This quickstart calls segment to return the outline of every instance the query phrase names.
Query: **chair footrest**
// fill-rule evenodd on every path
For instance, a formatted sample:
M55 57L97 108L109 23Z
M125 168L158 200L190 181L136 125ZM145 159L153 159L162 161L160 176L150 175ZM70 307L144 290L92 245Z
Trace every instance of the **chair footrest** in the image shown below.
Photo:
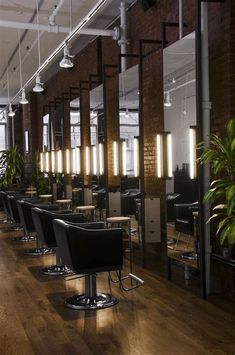
M24 254L30 256L41 256L50 255L55 253L55 250L50 248L35 248L31 249L25 250Z
M40 274L41 273L48 276L62 276L67 275L71 273L72 273L71 269L69 268L65 265L51 265L49 266L44 268L40 270Z
M31 242L36 240L36 237L32 235L23 235L25 236L21 236L13 238L13 241L17 243L24 243Z
M106 308L111 307L118 303L118 299L110 294L104 293L97 293L95 297L90 297L85 294L75 295L67 299L66 298L65 305L66 307L71 308L77 310L91 310L102 309Z

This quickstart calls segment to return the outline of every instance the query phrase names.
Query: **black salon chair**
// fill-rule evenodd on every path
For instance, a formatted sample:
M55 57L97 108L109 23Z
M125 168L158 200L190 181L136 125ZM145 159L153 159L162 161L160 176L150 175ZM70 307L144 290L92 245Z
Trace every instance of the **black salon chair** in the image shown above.
M83 222L83 215L79 213L72 213L68 211L47 211L37 207L32 209L32 215L33 221L37 235L42 244L43 245L56 251L56 264L44 267L40 272L43 274L51 276L58 276L68 274L70 271L66 264L62 264L53 228L52 221L59 218L63 220L74 222Z
M7 195L7 198L10 212L11 218L14 224L14 230L22 230L23 228L21 224L19 213L17 205L17 203L18 195L17 197L13 195Z
M55 234L60 246L63 250L61 255L63 259L76 275L85 276L85 292L82 294L72 296L65 301L65 305L70 308L80 310L89 310L100 309L110 307L116 304L118 300L110 294L104 293L97 293L96 286L96 273L116 270L121 271L123 263L122 229L85 229L78 226L71 225L61 220L54 220L53 222Z
M194 237L194 219L193 212L197 212L198 210L198 202L193 202L195 203L188 203L176 204L174 205L175 211L175 229L177 233L178 231L178 235L175 246L177 246L180 236L181 233L185 234L192 238L193 235ZM182 254L182 257L186 259L194 259L197 257L194 252L187 252Z
M36 248L30 249L24 252L25 254L34 256L38 256L50 254L54 252L53 250L48 250L42 246L40 242L36 237L35 227L34 226L31 211L33 207L38 207L49 210L57 210L59 206L50 204L42 204L39 200L35 199L25 200L19 199L21 200L17 200L17 204L20 220L24 230L24 236L14 238L13 240L19 243L30 242L37 239L37 244Z
M85 293L76 295L69 298L65 301L65 305L70 308L78 310L90 310L106 308L115 305L118 301L115 297L110 294L102 293L97 293L96 281L97 273L102 272L109 272L109 282L119 283L123 290L128 291L143 285L143 281L134 275L130 274L122 278L121 273L123 262L123 247L122 242L123 238L121 228L111 229L104 229L105 225L100 222L76 225L59 220L54 220L53 224L58 245L61 252L62 261L66 263L74 273L76 278L85 277ZM129 288L125 288L123 283L127 278L136 283ZM111 279L111 274L114 270L118 276L117 280Z
M7 199L8 192L4 191L0 191L1 200L2 200L3 209L5 213L6 217L7 218L3 220L2 223L8 223L8 224L12 223L12 221L9 207Z

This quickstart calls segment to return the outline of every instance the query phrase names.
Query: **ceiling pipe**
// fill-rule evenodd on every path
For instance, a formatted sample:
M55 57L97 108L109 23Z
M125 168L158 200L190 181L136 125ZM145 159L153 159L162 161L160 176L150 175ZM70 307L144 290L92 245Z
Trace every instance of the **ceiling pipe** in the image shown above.
M55 26L56 24L56 16L59 11L60 7L63 5L64 1L65 0L60 0L58 4L56 5L55 6L53 11L49 17L49 23L51 26Z
M122 1L120 4L120 38L118 41L119 46L120 44L121 50L121 54L126 54L126 48L128 43L129 43L127 39L127 34L126 15L126 6L125 1ZM126 57L121 57L121 70L123 73L126 69Z
M39 73L43 71L48 64L57 56L64 47L65 45L66 40L68 43L73 40L76 35L80 34L82 29L84 29L84 26L88 24L92 17L103 8L111 3L111 0L101 0L96 3L96 4L91 10L88 14L74 29L65 39L55 50L44 62L38 69L28 80L24 85L23 88L26 88L36 77ZM18 96L20 92L19 90L10 102L14 102L15 100ZM119 36L119 31L116 27L114 30L115 35ZM112 37L117 40L119 39L117 38ZM98 30L101 31L107 31L105 30Z
M182 39L183 37L183 0L179 0L179 39Z
M117 38L118 34L117 28L116 28L112 30L108 30L88 28L84 28L79 31L79 34L89 35L102 36L108 36L112 37ZM0 27L5 28L25 29L32 30L36 30L38 29L37 24L29 23L17 22L0 20ZM70 28L57 25L45 25L39 24L39 30L43 32L58 33L70 33Z

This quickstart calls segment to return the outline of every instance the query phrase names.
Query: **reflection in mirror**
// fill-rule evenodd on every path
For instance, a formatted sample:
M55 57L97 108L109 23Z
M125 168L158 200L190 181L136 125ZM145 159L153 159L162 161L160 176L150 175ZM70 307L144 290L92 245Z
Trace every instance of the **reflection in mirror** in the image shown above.
M138 64L119 74L119 116L121 148L120 152L121 160L120 169L121 167L121 216L129 216L131 219L132 241L138 243L140 242L140 205L139 160L139 146L138 142L139 132L139 84L138 80L139 76L139 71Z
M63 149L63 105L61 104L57 105L56 104L55 117L55 148L56 150Z
M80 147L81 145L81 139L80 120L80 102L79 98L76 98L76 99L70 102L70 130L71 144L71 148Z
M47 151L50 150L50 125L49 114L47 114L43 116L43 140L42 138L43 146L43 151Z
M195 44L195 32L176 42L172 45L164 49L163 57L164 73L164 122L165 132L171 133L172 154L171 158L172 170L172 178L166 181L166 199L168 251L170 263L174 265L174 261L182 263L185 269L184 275L186 284L188 285L190 276L199 266L198 237L197 233L198 205L198 201L197 182L195 172L195 150L196 102Z
M99 218L103 220L106 207L106 197L104 169L104 143L105 139L104 132L104 115L103 92L103 85L101 85L90 91L90 143L91 147L90 151L91 175L91 179L90 184L92 188L92 198L93 204L97 206L97 209L99 214Z
M71 163L72 181L72 189L73 205L78 206L82 204L83 198L82 190L83 188L83 180L81 174L81 133L80 110L80 101L79 97L70 102L70 130L71 152L71 159L72 165Z

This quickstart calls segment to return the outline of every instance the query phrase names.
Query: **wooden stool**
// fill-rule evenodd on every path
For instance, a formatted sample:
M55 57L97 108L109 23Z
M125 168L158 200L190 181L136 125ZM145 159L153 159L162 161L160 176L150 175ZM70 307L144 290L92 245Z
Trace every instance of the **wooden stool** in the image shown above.
M72 202L72 200L70 199L62 199L60 200L56 200L56 203L59 207L59 209L70 209Z
M94 214L95 206L91 205L87 205L89 206L77 206L76 208L76 212L80 212L84 214L84 217L86 221L90 222L94 221ZM90 214L90 219L89 217Z
M39 195L39 199L43 200L41 201L44 202L52 202L52 199L53 195L51 194L46 194L42 195Z

